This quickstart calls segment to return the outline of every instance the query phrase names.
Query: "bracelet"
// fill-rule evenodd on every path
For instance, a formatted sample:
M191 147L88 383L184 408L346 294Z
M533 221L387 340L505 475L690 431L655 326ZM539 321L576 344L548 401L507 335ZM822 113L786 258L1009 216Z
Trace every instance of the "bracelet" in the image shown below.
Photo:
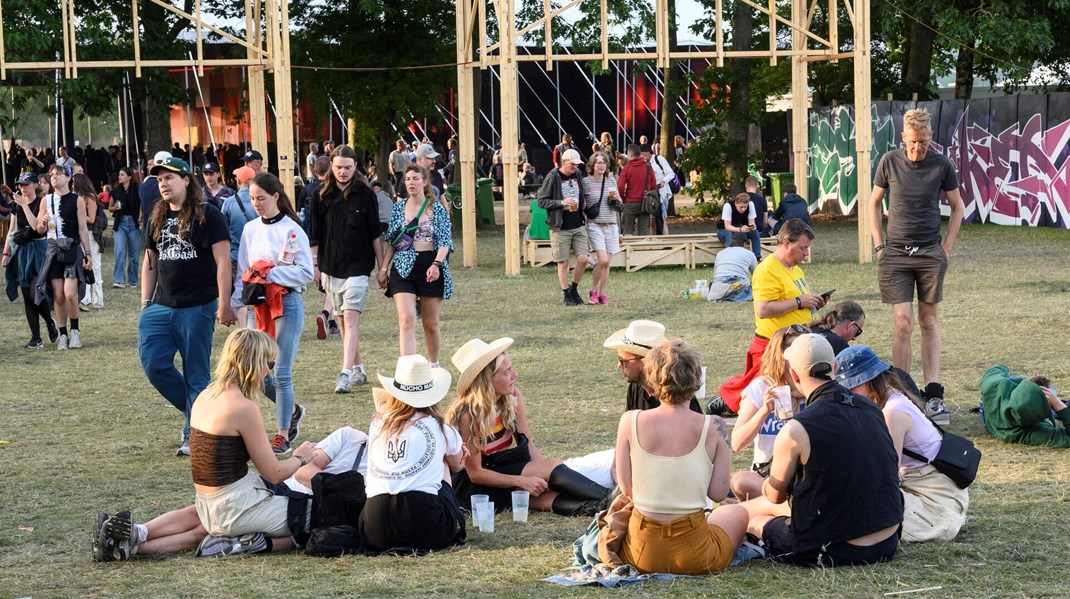
M301 467L302 467L308 464L307 460L302 457L298 455L296 455L292 456L296 458L300 461Z
M379 271L384 273L388 271L389 270L389 266L384 266L380 268Z
M801 297L796 297L795 300L797 305L797 309L802 309L803 306L801 301Z
M145 307L151 304L153 300L149 299L143 299L141 302L141 307Z
M885 248L885 244L882 243L874 247L874 251L877 252L878 252L884 249Z
M437 266L441 269L444 265L442 261L438 260L433 261L433 264Z

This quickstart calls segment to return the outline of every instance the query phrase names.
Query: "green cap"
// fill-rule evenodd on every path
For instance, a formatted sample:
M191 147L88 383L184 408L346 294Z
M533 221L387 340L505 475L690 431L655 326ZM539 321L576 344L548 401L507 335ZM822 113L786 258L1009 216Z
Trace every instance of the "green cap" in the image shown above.
M176 157L171 157L154 165L150 170L150 175L158 175L161 170L165 170L181 174L192 175L189 165L186 161Z

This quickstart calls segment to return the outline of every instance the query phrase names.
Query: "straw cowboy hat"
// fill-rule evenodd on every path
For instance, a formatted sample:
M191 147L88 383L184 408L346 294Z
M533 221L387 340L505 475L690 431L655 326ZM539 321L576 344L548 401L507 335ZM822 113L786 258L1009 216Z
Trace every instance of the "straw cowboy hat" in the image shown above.
M449 391L452 375L443 368L432 368L425 357L419 355L399 356L393 378L377 375L385 391L399 400L415 408L424 408L438 403Z
M460 373L458 378L457 387L458 394L465 392L472 384L481 371L513 344L514 340L506 337L497 339L488 344L480 339L473 339L467 342L453 354L451 361Z
M665 333L665 327L660 323L648 320L635 320L630 323L627 328L616 331L602 344L605 348L621 350L639 356L646 356L653 347L667 340Z

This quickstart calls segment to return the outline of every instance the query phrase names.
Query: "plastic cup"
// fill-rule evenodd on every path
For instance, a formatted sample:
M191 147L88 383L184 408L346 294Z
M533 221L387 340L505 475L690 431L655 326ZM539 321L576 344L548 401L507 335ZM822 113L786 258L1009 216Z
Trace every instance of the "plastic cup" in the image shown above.
M707 367L703 366L701 369L701 384L696 394L696 398L700 400L705 399L706 395L706 385Z
M512 509L513 521L523 522L527 522L528 516L530 494L526 491L518 491L512 491Z
M488 502L483 504L482 503L481 512L481 531L487 533L494 533L495 509L494 502Z
M483 531L483 527L482 522L483 518L482 513L489 500L489 495L471 495L471 503L472 523L481 531Z
M476 504L489 502L490 498L489 495L483 494L475 494L470 496L470 502L473 507L473 510Z
M791 396L791 391L788 385L775 387L774 391L778 394L774 400L776 416L783 421L793 417L793 404Z

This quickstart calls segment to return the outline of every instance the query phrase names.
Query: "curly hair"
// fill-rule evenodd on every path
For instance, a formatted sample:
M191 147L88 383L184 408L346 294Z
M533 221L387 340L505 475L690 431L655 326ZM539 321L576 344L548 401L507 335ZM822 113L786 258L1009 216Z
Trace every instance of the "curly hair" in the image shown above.
M654 389L654 397L664 404L674 404L689 403L701 385L701 371L702 363L701 356L685 342L679 339L661 342L648 353L643 362L643 372L646 380Z

